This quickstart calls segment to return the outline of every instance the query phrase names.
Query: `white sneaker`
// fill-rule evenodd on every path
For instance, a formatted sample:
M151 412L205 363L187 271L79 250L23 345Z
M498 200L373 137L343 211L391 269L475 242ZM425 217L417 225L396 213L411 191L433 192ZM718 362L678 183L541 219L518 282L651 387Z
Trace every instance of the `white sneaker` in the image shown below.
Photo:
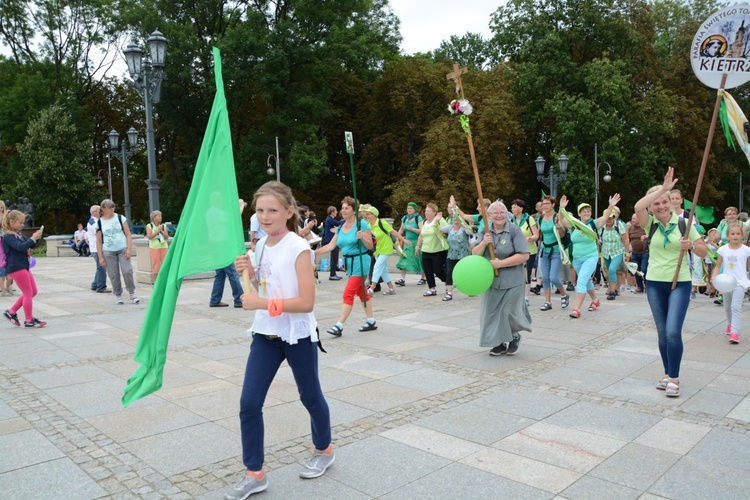
M328 467L334 463L335 455L332 450L330 454L325 454L321 451L316 449L311 457L308 459L300 473L300 477L306 479L310 479L318 477L324 474Z
M122 295L117 295L116 298L116 302L119 306L120 305L124 304L124 301Z
M140 303L140 299L136 296L133 294L131 294L130 297L131 301L135 304L139 304Z

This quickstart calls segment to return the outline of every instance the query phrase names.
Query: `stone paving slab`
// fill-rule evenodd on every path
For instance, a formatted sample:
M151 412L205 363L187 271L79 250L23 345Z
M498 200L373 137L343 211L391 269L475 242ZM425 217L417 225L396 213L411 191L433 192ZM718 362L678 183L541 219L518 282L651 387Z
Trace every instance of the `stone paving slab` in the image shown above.
M63 453L52 444L41 434L34 430L27 430L17 433L4 435L0 437L0 449L4 450L0 458L0 474L32 465L43 463L51 460L64 457Z
M155 435L174 430L194 426L207 421L203 417L170 402L162 401L158 403L131 409L127 412L116 412L87 418L86 421L117 442L122 443Z
M266 465L271 486L259 498L401 499L510 498L746 498L750 496L750 341L730 346L724 336L724 310L702 295L691 303L684 331L685 347L681 398L669 400L652 386L662 373L652 318L644 295L626 293L577 319L570 318L555 296L552 311L539 311L542 297L530 297L534 331L525 333L517 356L490 357L478 344L479 298L455 294L451 303L421 296L426 287L415 285L411 275L395 297L374 297L377 332L357 332L365 315L356 306L340 339L321 333L328 354L320 354L321 382L331 410L336 462L322 479L300 480L299 465L311 451L309 417L300 402L290 368L282 364L265 403ZM40 259L35 271L39 289L34 308L49 326L31 331L0 324L0 498L124 498L217 499L241 472L238 406L249 344L250 313L232 308L208 309L212 279L185 280L178 302L162 390L124 409L119 402L126 382L138 365L131 359L152 287L138 284L142 304L117 306L111 296L94 294L87 289L95 266L90 259ZM323 332L338 318L344 282L320 282L315 312ZM223 299L232 301L228 284ZM0 310L11 301L0 297ZM95 312L82 318L80 310Z
M557 494L582 477L580 473L540 461L527 458L500 450L486 448L462 460L461 463L503 477L516 480L534 488Z
M238 435L223 428L213 423L208 422L130 441L124 442L123 446L155 470L168 477L187 472L197 468L206 463L211 463L238 456L241 451ZM192 443L190 447L185 446L186 441Z
M577 472L586 473L616 453L628 443L624 441L615 439L544 422L538 422L495 443L493 447L505 451L569 469Z
M496 498L500 497L527 500L548 499L554 496L549 493L526 485L479 469L458 463L454 463L445 468L417 480L381 498L389 500L397 500L406 498L418 500L429 500L436 499L447 500L461 498Z
M691 499L722 498L720 499L737 500L746 499L750 490L750 482L746 473L740 469L731 466L717 467L713 462L703 462L688 457L684 457L665 472L663 476L650 487L649 491L660 498Z
M519 431L535 422L531 419L480 406L472 403L467 403L440 412L415 421L415 424L469 441L488 446L507 436Z
M42 500L78 500L86 498L101 498L107 496L107 491L98 485L96 481L79 468L74 462L65 458L14 470L0 476L3 485L2 498L12 499L31 498Z
M449 460L421 450L377 436L373 436L337 450L337 460L346 467L332 467L329 476L333 479L373 497L379 497L387 494L450 464Z
M563 491L559 496L563 498L574 500L598 500L602 499L615 500L629 500L639 498L644 498L638 490L630 488L605 480L600 479L592 476L584 476Z
M633 443L629 443L590 472L590 476L608 480L627 487L642 491L646 490L668 470L680 458L678 454Z

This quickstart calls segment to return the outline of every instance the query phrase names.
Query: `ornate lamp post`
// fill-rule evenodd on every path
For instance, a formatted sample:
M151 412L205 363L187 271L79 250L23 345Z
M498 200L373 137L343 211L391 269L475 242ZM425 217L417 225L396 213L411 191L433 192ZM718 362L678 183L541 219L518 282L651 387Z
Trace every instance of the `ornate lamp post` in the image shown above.
M599 173L598 150L598 146L599 145L595 144L595 199L594 214L594 218L599 217L598 206L599 190L600 192ZM607 171L603 177L603 181L608 184L611 180L612 167L608 162L604 161L600 163L607 165Z
M278 137L276 137L276 155L269 154L267 160L267 174L270 176L276 174L276 180L280 183L280 173L279 152ZM275 169L271 162L271 158L275 158Z
M102 171L103 172L107 173L108 177L108 187L109 199L112 199L112 194L111 171L111 159L107 170L101 168L97 173L97 184L100 188L104 186L104 182L101 176Z
M125 141L122 142L120 152L118 153L119 134L113 129L108 135L109 145L110 149L108 153L111 162L112 157L119 159L122 163L123 169L124 203L125 216L132 230L131 206L129 196L129 182L127 166L128 161L137 151L137 145L138 133L136 129L131 127L127 132L129 146ZM110 199L112 195L111 180L110 180Z
M161 82L166 78L164 71L167 41L161 32L155 30L147 40L150 52L150 58L143 58L143 51L132 42L128 46L123 52L125 56L129 72L132 79L132 85L144 98L146 113L146 131L149 178L146 182L148 187L149 201L149 211L159 210L159 182L156 170L154 129L152 111L152 104L160 102Z
M537 179L541 182L549 187L551 196L557 198L557 190L558 184L567 178L567 169L569 160L566 155L562 154L558 159L558 163L559 173L555 171L553 164L550 167L548 176L544 174L546 160L541 156L537 157L535 164L537 172Z

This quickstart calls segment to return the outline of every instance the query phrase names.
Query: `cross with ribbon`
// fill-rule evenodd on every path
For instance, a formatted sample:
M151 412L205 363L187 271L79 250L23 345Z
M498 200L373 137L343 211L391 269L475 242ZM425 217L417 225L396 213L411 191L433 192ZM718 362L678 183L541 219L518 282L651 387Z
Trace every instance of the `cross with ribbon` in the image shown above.
M460 113L461 125L467 138L474 176L478 194L480 211L482 218L485 222L485 234L489 233L490 227L490 222L487 217L478 169L469 122L469 115L472 110L471 106L465 98L463 85L461 75L468 73L468 70L454 63L452 72L448 73L445 77L449 80L454 80L456 92L461 101L455 101L449 105L455 115ZM495 259L494 249L494 245L489 245L489 250L491 259ZM498 269L494 270L496 277L498 274Z

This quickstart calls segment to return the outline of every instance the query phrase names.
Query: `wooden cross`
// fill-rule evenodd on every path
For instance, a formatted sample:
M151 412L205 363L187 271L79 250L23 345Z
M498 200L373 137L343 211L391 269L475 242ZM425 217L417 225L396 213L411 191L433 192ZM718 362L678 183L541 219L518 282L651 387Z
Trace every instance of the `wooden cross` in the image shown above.
M491 222L488 220L480 181L475 153L471 134L467 132L467 138L478 195L480 213L485 223L485 234L489 233L489 230ZM454 63L452 72L447 74L446 77L449 80L454 80L456 85L456 92L460 99L465 99L463 87L461 79L461 75L468 73L467 68L460 68L459 64ZM488 246L491 260L495 260L494 248L493 244ZM494 269L494 275L498 276L498 269Z
M454 80L456 85L456 93L460 96L461 100L465 98L461 79L461 75L468 73L467 68L461 68L458 64L454 63L452 72L447 74L445 78Z

